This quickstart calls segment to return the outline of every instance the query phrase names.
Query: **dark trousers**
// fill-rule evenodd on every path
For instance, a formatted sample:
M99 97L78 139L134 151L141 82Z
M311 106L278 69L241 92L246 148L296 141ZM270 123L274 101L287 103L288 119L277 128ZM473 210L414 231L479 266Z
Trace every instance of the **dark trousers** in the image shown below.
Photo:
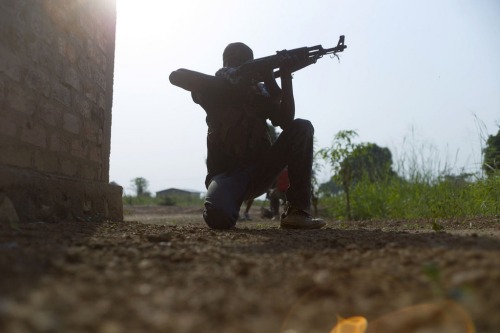
M311 187L314 129L309 120L295 119L281 134L269 150L253 165L227 173L223 173L213 177L209 185L205 201L205 206L203 217L208 226L214 229L228 229L233 227L238 219L240 207L244 200L257 197L266 192L284 167L288 165L288 175L290 182L290 186L286 194L287 200L295 207L309 212L311 204Z

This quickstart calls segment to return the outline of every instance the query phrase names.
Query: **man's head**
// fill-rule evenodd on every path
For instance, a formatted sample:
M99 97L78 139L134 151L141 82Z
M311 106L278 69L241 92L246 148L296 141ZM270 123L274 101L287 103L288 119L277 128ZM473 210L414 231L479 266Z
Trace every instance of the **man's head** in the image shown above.
M237 67L242 64L249 60L253 60L253 50L243 43L239 42L231 43L225 48L223 54L223 67Z

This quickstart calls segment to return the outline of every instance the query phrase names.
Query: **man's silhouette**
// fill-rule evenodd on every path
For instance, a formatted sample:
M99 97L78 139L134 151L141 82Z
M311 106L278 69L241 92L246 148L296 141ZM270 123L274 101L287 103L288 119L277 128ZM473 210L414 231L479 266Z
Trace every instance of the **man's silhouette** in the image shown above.
M300 60L281 54L281 88L276 82L272 71L249 75L239 75L237 67L253 58L253 51L244 43L230 43L223 52L223 68L219 69L214 77L184 69L180 69L171 73L170 78L171 83L192 92L192 99L205 110L207 115L206 120L208 126L207 143L207 175L205 184L207 188L203 216L209 227L216 229L228 229L234 227L238 219L240 207L245 200L257 197L267 191L281 170L288 166L290 185L287 191L287 206L280 223L281 228L314 229L324 227L325 221L313 218L309 212L311 204L311 185L314 129L309 120L295 119L295 109L291 70ZM276 126L281 126L282 132L276 141L272 144L267 129L267 118Z

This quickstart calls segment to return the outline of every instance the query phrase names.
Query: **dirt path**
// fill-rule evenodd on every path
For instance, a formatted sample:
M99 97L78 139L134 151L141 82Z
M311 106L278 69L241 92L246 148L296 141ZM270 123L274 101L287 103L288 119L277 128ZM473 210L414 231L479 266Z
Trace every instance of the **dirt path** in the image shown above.
M180 332L247 332L328 333L337 322L337 317L362 316L368 320L368 332L414 332L425 322L429 327L418 332L466 332L468 317L472 320L478 333L500 333L500 221L494 218L447 221L412 221L328 222L326 229L311 231L280 231L277 222L258 219L258 206L251 212L255 220L239 223L237 229L223 232L210 230L204 225L198 208L126 207L126 222L33 223L22 225L18 231L0 225L0 332Z

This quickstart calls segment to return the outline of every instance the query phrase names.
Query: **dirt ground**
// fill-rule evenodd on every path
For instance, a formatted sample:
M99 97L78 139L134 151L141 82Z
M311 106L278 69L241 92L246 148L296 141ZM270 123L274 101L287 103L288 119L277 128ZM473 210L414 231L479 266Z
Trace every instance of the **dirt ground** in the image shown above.
M357 317L357 324L367 320L369 333L475 332L500 333L500 222L498 217L449 220L342 222L328 220L325 229L307 231L281 230L277 221L259 219L259 206L252 209L253 220L240 222L235 230L214 232L205 226L199 208L160 207L125 207L126 222L71 222L22 224L18 231L0 224L0 332L87 332L108 333L131 332L243 332L329 333L337 323L355 323L354 319L342 322L340 318Z

